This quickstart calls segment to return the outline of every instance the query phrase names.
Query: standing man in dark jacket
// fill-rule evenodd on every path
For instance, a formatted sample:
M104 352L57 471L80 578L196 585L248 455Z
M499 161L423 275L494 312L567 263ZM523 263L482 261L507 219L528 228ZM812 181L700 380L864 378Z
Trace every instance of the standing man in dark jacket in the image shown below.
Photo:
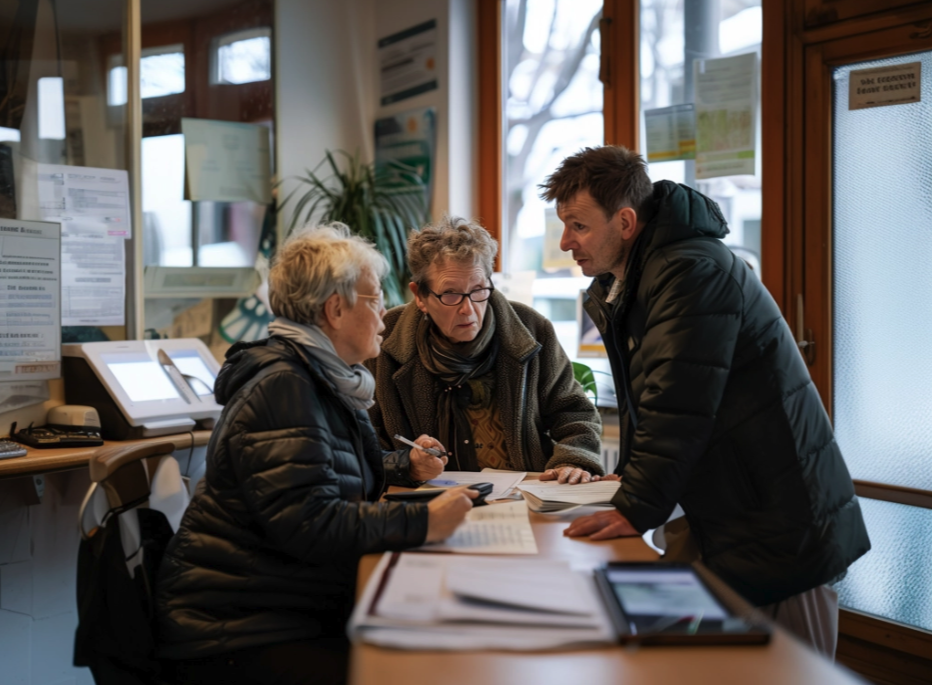
M772 297L752 271L719 240L729 231L716 203L691 189L665 180L651 185L642 157L622 147L588 148L565 160L542 186L542 197L555 202L565 227L560 248L570 251L585 275L594 277L585 307L604 337L623 414L621 457L617 472L622 481L611 511L577 519L565 533L597 539L640 534L665 523L678 502L684 510L696 555L746 598L825 653L833 655L837 632L837 597L828 585L871 548L853 486L820 400L789 329Z

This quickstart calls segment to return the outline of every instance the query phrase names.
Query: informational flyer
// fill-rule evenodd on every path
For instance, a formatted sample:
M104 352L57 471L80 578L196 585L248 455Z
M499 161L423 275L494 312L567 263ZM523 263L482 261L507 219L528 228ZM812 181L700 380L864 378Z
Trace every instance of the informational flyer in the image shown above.
M431 20L405 30L380 39L378 43L378 53L380 72L380 101L383 106L433 90L438 89L438 82L436 58L437 48L437 20Z
M415 171L426 187L426 195L427 211L432 196L436 146L436 110L433 106L410 110L377 120L375 124L375 159L377 167L383 170L392 171L391 162L397 162ZM398 177L398 187L405 187L409 185L404 179Z
M61 296L62 324L66 326L87 326L120 325L124 324L125 280L125 250L123 240L93 232L82 233L72 230L62 241L62 281Z
M124 240L132 235L128 197L127 175L126 171L57 165L37 164L36 169L36 185L40 216L43 220L58 222L61 228L61 325L68 326L123 325L125 318L125 251Z
M6 412L47 401L50 397L49 384L45 381L40 381L28 382L0 382L0 413Z
M45 164L39 163L37 167L37 188L40 214L44 220L100 232L107 236L128 239L132 237L131 219L129 200L128 173L124 170Z
M0 218L0 381L38 381L61 376L61 328L60 305L61 280L60 227L58 223L5 219Z
M751 53L727 58L698 60L693 61L695 92L696 135L696 179L735 175L753 175L755 171L755 146L757 103L757 76L758 72L757 53Z
M690 103L644 111L648 162L659 162L696 159L696 149L695 106Z
M250 201L266 205L271 202L270 138L268 128L262 125L191 118L182 118L181 123L185 149L185 173L184 200L228 202Z

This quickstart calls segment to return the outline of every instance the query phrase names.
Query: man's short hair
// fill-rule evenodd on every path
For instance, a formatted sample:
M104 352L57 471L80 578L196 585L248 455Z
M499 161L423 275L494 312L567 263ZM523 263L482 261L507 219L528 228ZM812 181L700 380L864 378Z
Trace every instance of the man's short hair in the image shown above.
M272 312L277 316L282 316L304 325L321 323L324 304L335 292L346 298L352 308L356 302L356 284L367 270L381 282L390 270L386 258L366 239L352 233L346 225L338 222L318 226L309 226L294 233L279 249L269 273L269 299Z
M645 211L654 189L647 174L645 161L640 155L621 146L606 145L599 147L588 147L565 159L556 170L539 186L541 198L559 205L570 201L581 191L586 190L603 210L607 219L624 206L633 208L640 217Z

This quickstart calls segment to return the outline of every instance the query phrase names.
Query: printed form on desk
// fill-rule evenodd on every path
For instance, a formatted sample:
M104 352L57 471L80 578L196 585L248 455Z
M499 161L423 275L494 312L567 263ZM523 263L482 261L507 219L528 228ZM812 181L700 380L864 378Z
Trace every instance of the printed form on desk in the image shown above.
M437 478L429 481L421 488L438 487L450 487L488 482L493 484L493 491L485 498L489 501L506 498L510 496L517 485L526 477L527 473L501 470L485 469L479 472L461 471L446 471Z
M530 650L611 642L613 633L589 571L575 571L567 561L533 558L469 557L435 554L386 553L370 578L350 624L351 635L381 646L412 649L477 649Z
M475 507L467 515L465 522L445 542L426 545L418 549L431 552L449 552L473 554L537 554L538 550L529 519L528 508L523 501Z

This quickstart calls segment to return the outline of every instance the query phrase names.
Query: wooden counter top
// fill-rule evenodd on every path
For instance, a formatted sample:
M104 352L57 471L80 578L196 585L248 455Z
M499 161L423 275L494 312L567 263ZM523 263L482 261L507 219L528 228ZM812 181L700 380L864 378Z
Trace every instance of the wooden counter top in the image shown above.
M27 448L28 452L26 456L0 460L0 478L6 478L54 472L86 467L89 460L102 450L113 446L137 443L171 441L177 450L192 448L192 434L194 447L208 444L211 432L202 430L191 432L132 441L105 441L104 445L96 447L74 448L42 449Z

